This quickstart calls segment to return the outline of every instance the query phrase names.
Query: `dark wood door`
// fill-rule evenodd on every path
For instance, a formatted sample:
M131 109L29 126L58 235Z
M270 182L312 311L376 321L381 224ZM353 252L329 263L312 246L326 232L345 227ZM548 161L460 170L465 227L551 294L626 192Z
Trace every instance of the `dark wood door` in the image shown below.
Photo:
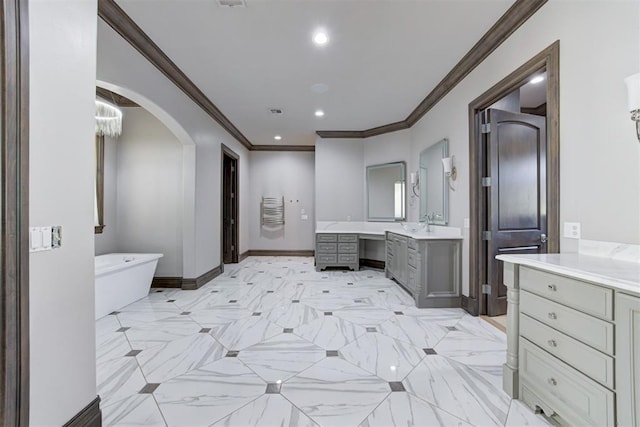
M505 314L507 305L506 296L506 287L503 283L503 263L495 259L496 254L511 254L547 253L547 214L546 127L546 119L540 116L489 109L485 117L489 125L485 137L487 153L487 168L490 178L487 188L487 231L487 282L490 287L487 303L487 314L491 316Z
M222 220L223 224L223 263L238 263L237 246L237 160L225 154L223 160L223 216Z

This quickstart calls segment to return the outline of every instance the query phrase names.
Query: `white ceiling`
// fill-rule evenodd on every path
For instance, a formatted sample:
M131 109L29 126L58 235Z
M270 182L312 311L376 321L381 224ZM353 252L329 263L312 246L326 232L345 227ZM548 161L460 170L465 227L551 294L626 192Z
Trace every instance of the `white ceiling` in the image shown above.
M520 107L535 108L546 102L547 72L543 72L538 74L544 78L543 82L535 83L528 82L520 88Z
M222 8L213 0L118 0L117 2L131 17L253 144L315 144L315 130L362 130L402 120L410 113L509 7L513 0L258 0L246 0L247 8ZM331 38L326 46L318 47L311 42L312 34L319 28L324 28ZM312 91L311 86L318 83L328 84L329 90L321 95ZM284 108L284 116L274 117L267 110L272 107ZM326 114L321 120L314 116L315 109L323 109ZM282 135L282 141L273 141L276 134Z

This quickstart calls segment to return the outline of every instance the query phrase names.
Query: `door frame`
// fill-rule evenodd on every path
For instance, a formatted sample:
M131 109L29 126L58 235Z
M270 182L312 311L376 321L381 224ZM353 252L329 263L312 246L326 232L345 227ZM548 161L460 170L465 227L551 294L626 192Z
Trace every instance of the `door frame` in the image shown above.
M233 199L234 209L235 215L233 227L234 228L233 237L233 244L235 248L234 254L232 258L232 263L237 263L239 255L239 234L238 230L239 216L239 162L239 155L224 144L221 144L221 164L220 171L221 175L220 192L221 201L220 208L220 262L221 272L224 271L224 188L225 179L224 174L224 162L225 156L233 159L236 163L236 167L234 173L235 187L235 195Z
M0 144L0 169L2 173L0 195L1 204L0 293L0 335L3 340L0 353L0 425L25 426L29 425L29 304L28 201L28 113L29 109L28 40L28 0L4 0L0 6L2 51L1 93L2 103L0 126L2 137Z
M474 100L469 105L469 152L470 174L470 232L469 255L469 296L462 299L463 308L474 315L486 314L486 304L482 299L481 279L486 273L486 248L481 237L482 229L487 213L484 192L480 191L484 164L486 157L481 145L477 143L480 131L476 118L479 112L489 107L502 98L523 85L533 73L545 69L547 73L547 86L546 90L547 106L546 123L547 135L547 207L548 253L559 253L559 222L560 206L559 191L560 187L559 174L559 54L560 44L559 39L542 51Z

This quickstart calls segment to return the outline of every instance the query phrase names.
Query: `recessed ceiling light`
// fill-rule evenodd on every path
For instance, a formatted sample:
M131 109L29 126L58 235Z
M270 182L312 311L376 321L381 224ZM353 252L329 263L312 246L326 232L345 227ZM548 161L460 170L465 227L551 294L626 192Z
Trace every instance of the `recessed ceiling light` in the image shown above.
M274 139L279 141L280 140L283 138L279 135L275 135L274 138Z
M313 38L313 42L317 45L321 46L324 45L329 41L328 37L326 33L322 31L319 31L314 34Z
M311 86L311 91L319 94L327 92L329 89L328 85L323 83L317 83Z
M544 76L538 75L540 76L533 77L530 81L531 84L536 84L541 82L545 80Z
M321 110L316 110L318 111L314 111L316 112L314 113L316 117L322 117L324 116L324 112Z

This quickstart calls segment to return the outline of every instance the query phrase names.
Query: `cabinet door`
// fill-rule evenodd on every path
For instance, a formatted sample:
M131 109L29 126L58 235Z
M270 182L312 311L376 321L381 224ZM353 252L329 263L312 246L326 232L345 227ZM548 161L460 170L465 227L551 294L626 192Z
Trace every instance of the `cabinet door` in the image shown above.
M617 406L617 417L619 426L640 426L640 298L620 293L617 293L615 299L616 337L616 384Z
M408 248L406 239L401 239L398 244L398 255L397 257L398 279L402 284L406 286L408 273L407 274L408 264Z
M386 277L391 278L389 277L394 277L395 271L395 253L396 255L395 241L391 235L387 234L386 242L387 260L385 267L386 269Z

